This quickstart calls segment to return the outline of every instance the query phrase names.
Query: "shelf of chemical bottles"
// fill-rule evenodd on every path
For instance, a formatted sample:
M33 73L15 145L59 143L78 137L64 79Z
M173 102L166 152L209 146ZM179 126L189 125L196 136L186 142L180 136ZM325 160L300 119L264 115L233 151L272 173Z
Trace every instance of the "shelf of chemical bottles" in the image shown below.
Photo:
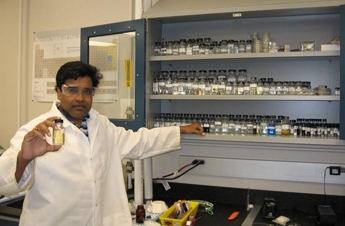
M220 100L247 101L340 101L340 96L330 95L325 96L317 95L150 95L150 100Z
M340 146L345 146L345 140L341 140L337 137L313 137L309 136L301 137L296 137L292 135L287 136L279 135L281 136L273 135L269 135L237 134L224 134L226 135L220 134L219 135L213 134L207 134L204 136L199 136L186 134L182 134L180 139L185 140L215 141L234 142L241 142L264 143L288 144L305 145L317 145Z
M292 52L288 52L266 53L250 53L228 54L219 54L197 55L185 55L163 56L151 56L149 61L175 61L196 60L208 60L231 59L268 59L299 58L303 58L307 59L316 58L327 58L331 57L331 58L340 56L340 51L336 50L337 51L314 51Z

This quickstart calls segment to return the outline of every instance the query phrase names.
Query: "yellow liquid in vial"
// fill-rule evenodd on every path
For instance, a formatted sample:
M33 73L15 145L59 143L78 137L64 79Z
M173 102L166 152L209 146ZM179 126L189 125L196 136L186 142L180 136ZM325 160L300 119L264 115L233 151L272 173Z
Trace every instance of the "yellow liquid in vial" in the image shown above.
M54 130L53 133L53 145L63 145L64 143L64 131L62 130Z

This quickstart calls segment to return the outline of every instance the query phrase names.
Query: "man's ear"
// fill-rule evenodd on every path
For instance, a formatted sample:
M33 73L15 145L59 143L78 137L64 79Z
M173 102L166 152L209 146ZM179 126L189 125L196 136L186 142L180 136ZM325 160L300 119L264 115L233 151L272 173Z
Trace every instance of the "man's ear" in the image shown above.
M58 87L57 89L57 96L58 100L61 100L62 92Z

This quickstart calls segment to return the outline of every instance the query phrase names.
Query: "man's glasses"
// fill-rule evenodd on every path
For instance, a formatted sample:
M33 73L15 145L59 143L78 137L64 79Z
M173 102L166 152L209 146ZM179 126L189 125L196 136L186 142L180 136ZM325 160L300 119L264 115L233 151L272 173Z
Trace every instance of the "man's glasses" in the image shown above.
M62 93L67 96L78 96L81 92L84 96L89 97L90 97L94 96L96 89L95 87L91 87L77 86L73 86L75 85L68 86L64 84L62 87Z

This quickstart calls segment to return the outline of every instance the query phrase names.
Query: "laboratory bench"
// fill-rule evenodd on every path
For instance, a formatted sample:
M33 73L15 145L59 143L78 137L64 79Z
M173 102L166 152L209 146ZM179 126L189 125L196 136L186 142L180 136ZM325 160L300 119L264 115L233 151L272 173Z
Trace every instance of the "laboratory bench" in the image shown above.
M338 222L332 226L345 226L345 197L341 196L319 195L255 190L221 187L198 185L174 183L169 183L171 189L166 192L162 185L156 182L153 186L154 196L154 200L164 200L169 207L179 200L201 200L209 202L213 204L213 215L208 214L203 205L199 205L198 211L196 215L196 219L201 217L197 222L197 226L207 226L211 225L224 226L250 226L254 225L261 226L278 225L272 223L272 220L264 219L262 213L263 200L267 197L274 198L276 202L276 216L283 216L287 217L303 226L319 226L316 222L316 206L325 204L331 205L337 216ZM14 200L9 203L0 205L0 226L17 226L24 197L20 197L16 200ZM228 218L232 213L238 211L240 215L235 219L229 222ZM247 200L254 206L251 211L247 211Z
M219 225L220 226L247 226L256 225L269 226L270 223L275 226L279 224L272 223L272 219L264 219L262 215L262 208L265 197L270 197L275 199L276 203L276 217L283 216L290 218L292 222L298 223L302 226L316 226L317 213L316 210L318 205L331 205L337 216L337 222L334 226L345 226L345 197L337 196L305 194L269 191L253 190L221 187L197 185L174 183L169 183L171 189L167 191L163 188L162 184L154 184L154 200L162 200L166 202L168 206L173 205L175 201L183 199L190 200L201 200L211 202L214 206L213 211L213 215L206 214L204 206L199 206L196 218L203 216L197 223L197 226ZM235 210L240 212L237 218L229 222L228 218ZM247 211L247 200L255 206L251 211Z

